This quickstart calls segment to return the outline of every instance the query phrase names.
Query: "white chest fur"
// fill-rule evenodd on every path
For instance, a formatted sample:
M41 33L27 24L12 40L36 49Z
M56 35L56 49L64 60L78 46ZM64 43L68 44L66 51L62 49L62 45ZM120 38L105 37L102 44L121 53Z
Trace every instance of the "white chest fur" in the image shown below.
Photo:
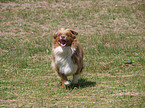
M73 62L71 58L71 57L73 53L73 49L72 51L71 47L67 46L69 47L64 47L58 46L60 47L56 47L54 50L55 59L55 63L58 67L59 68L59 72L62 74L65 74L67 76L73 74L77 71L77 65L73 63Z

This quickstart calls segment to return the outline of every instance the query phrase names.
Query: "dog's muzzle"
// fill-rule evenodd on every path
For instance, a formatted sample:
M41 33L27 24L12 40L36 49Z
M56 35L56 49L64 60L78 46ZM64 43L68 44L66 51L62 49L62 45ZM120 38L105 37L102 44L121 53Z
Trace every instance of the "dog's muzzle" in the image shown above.
M59 40L59 44L64 47L67 45L66 36L65 35L61 35Z

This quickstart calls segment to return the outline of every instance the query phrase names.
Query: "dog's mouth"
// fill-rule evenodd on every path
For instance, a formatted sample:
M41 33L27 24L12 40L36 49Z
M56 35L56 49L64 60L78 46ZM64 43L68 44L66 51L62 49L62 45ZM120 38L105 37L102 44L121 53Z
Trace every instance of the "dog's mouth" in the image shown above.
M67 43L66 39L64 39L60 38L59 40L59 44L63 47L64 47L68 44Z

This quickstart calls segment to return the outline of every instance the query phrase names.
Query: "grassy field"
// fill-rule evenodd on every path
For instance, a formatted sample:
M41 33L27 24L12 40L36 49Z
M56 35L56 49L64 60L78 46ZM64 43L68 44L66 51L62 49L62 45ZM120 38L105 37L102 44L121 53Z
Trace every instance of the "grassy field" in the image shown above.
M0 0L0 107L13 108L23 108L27 107L38 108L43 108L47 107L60 108L66 107L67 108L73 107L74 108L123 108L145 108L145 22L145 0ZM80 83L80 87L75 87L61 88L61 81L53 71L51 65L51 42L53 34L61 27L75 30L79 33L78 38L84 49L86 67L79 81ZM125 64L129 59L133 63ZM72 76L68 78L72 81Z

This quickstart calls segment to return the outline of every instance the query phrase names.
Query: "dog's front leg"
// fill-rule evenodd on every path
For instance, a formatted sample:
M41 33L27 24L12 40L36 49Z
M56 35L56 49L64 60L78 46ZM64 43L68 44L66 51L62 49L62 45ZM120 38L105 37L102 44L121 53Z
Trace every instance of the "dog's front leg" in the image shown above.
M62 81L62 87L65 87L70 85L71 83L67 78L67 76L63 74L58 73L60 74L59 75Z
M72 82L68 81L67 76L63 75L65 74L60 74L59 72L59 68L58 67L54 62L53 60L52 62L52 66L57 74L58 74L62 81L62 87L66 87L66 85L70 85L71 83Z

